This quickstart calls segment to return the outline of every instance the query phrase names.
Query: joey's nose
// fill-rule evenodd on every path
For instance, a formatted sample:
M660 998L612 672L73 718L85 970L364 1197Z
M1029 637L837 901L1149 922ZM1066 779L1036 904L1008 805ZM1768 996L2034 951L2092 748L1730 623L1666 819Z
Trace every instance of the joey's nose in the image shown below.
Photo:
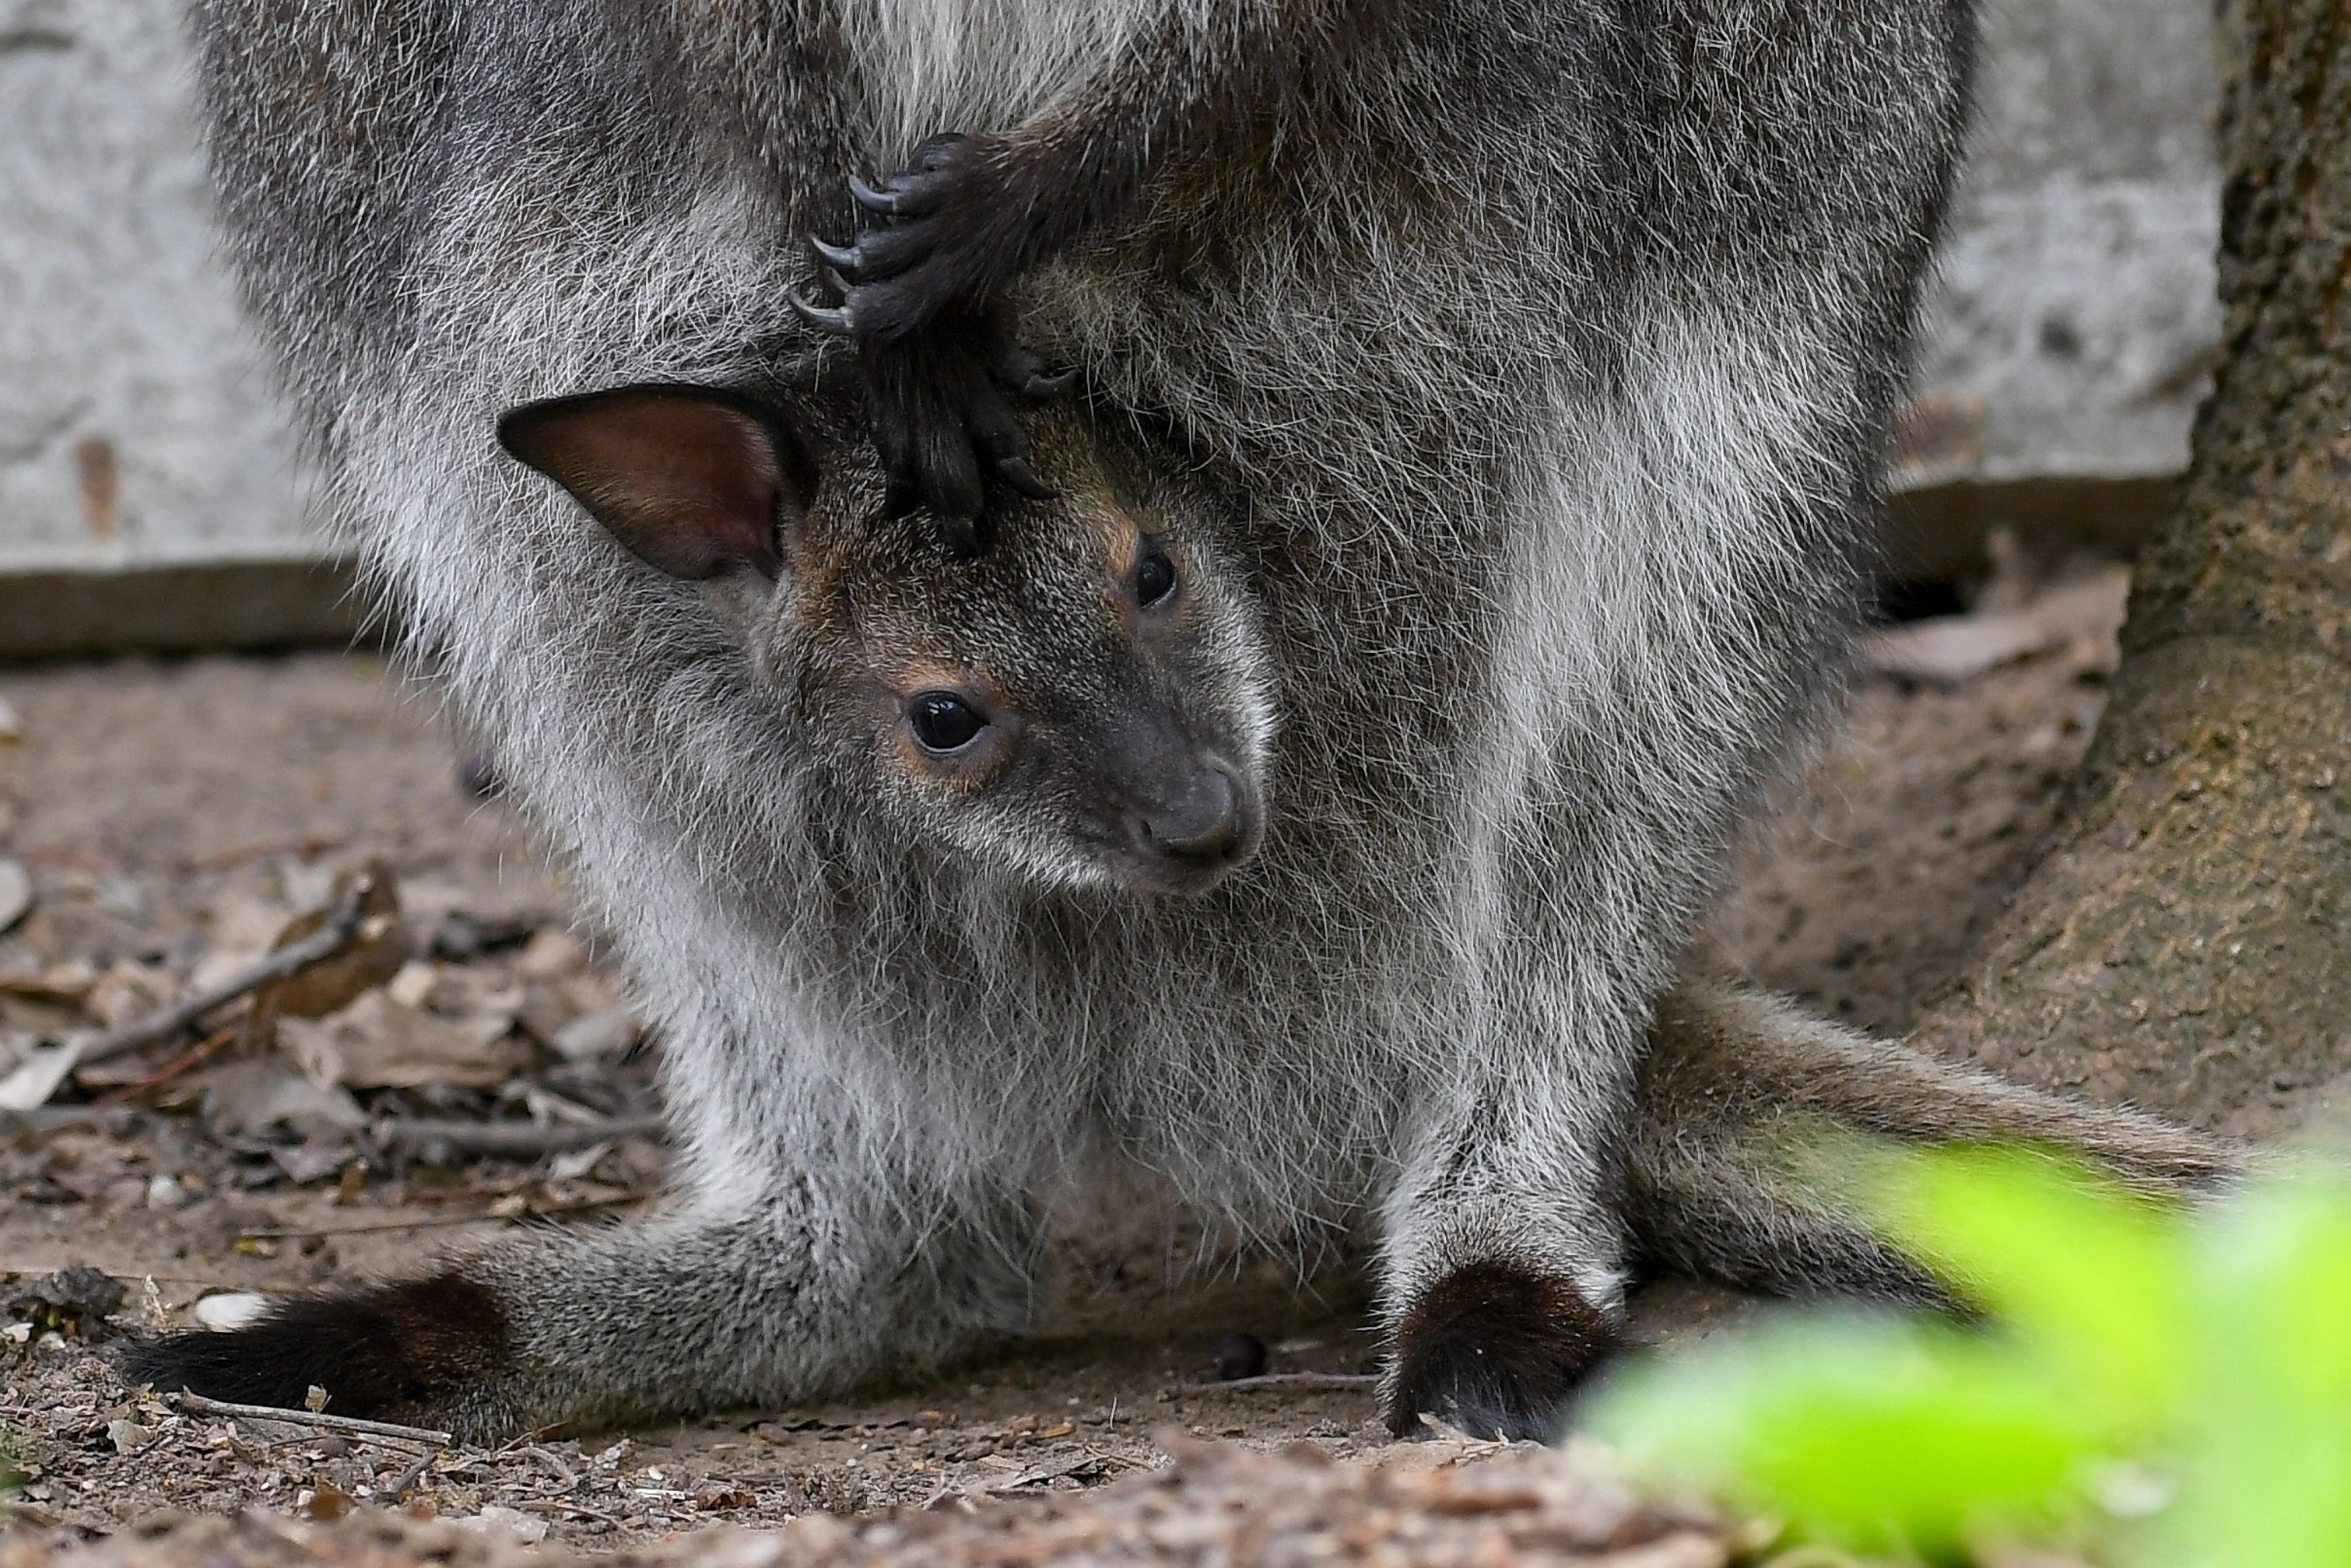
M1231 774L1219 766L1196 770L1178 795L1162 804L1144 810L1140 823L1147 842L1163 852L1188 859L1222 859L1234 853L1245 841L1241 791Z

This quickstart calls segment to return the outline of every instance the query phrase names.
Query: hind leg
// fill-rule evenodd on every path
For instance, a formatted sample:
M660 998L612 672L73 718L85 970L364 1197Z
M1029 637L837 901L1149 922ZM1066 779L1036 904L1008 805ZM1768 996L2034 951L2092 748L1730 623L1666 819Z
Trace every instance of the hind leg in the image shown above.
M326 1388L335 1412L421 1422L482 1442L562 1424L580 1428L739 1405L788 1403L840 1391L867 1378L923 1371L988 1337L1018 1330L1029 1312L1035 1231L1025 1204L955 1199L832 1160L771 1173L755 1205L723 1207L707 1195L643 1223L523 1239L454 1257L425 1275L348 1293L291 1300L258 1323L229 1333L176 1334L130 1347L121 1363L130 1379L239 1401L299 1407L309 1385Z
M1560 1411L1583 1376L1615 1345L1621 1318L1625 1249L1604 1157L1631 1077L1629 1055L1620 1070L1607 1052L1573 1052L1535 1044L1507 1051L1465 1051L1462 1069L1424 1100L1411 1157L1385 1205L1384 1297L1388 1304L1391 1358L1382 1399L1393 1435L1417 1436L1424 1412L1476 1437L1543 1440L1555 1435ZM1511 1035L1524 1041L1558 1041L1559 1031L1522 1017Z

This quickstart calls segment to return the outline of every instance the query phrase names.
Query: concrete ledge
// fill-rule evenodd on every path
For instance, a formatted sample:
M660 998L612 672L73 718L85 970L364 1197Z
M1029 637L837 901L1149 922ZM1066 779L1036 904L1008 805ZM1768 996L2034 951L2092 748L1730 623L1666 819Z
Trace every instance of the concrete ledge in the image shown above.
M1888 560L1895 577L1918 582L1959 581L1979 576L1990 567L1987 541L1993 529L2006 527L2031 553L2052 559L2075 550L2129 557L2169 512L2182 482L2180 475L2026 476L2009 480L1964 479L1901 491L1889 497Z
M277 559L89 571L57 570L0 574L0 662L136 653L180 653L348 644L370 637L353 570L341 561ZM2128 556L2168 512L2180 483L2176 476L2075 476L2005 480L1958 479L1899 492L1891 499L1888 551L1893 575L1913 582L1962 581L1980 577L1990 568L1986 541L1994 528L2007 526L2031 552L2053 559L2076 548Z
M197 652L349 643L360 637L366 615L352 570L341 561L278 559L149 567L100 572L54 570L0 575L0 659L10 661L139 652Z

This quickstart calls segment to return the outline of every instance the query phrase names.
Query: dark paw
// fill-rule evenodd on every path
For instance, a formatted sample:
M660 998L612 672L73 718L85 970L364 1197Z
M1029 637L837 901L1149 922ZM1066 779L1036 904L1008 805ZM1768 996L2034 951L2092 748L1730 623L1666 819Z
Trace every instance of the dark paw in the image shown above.
M814 246L841 287L844 319L849 330L862 340L892 340L912 334L953 310L974 308L1008 285L1024 262L1016 215L1005 210L987 163L993 140L943 134L924 144L912 165L873 187L852 177L849 191L867 218L855 241L847 246Z
M1457 1270L1422 1295L1396 1327L1395 1370L1385 1419L1394 1437L1420 1436L1424 1412L1475 1437L1547 1441L1557 1436L1563 1409L1575 1386L1616 1342L1610 1321L1565 1282L1503 1263L1481 1263Z
M289 1300L256 1323L235 1331L178 1333L130 1344L118 1354L118 1367L124 1379L165 1392L188 1391L216 1399L287 1408L302 1408L309 1387L323 1387L337 1414L400 1418L426 1414L448 1393L509 1369L512 1334L504 1311L489 1290L457 1274L444 1274L355 1293Z
M1074 376L1046 377L1017 345L1000 310L956 309L896 341L861 340L859 355L872 433L890 483L889 507L894 515L926 506L944 518L968 520L984 516L991 480L1034 500L1054 496L1027 465L1030 443L1015 409L1015 402L1050 397L1066 389ZM795 307L818 326L838 330L833 314L794 298Z
M1029 437L1015 410L1015 399L1036 394L1036 379L999 323L982 312L957 312L896 343L863 345L861 351L872 434L891 484L890 507L894 513L925 505L946 518L970 519L984 516L991 481L1034 500L1050 498L1053 493L1028 466Z
M875 441L891 482L890 507L897 513L925 505L946 518L967 520L984 516L989 482L1040 500L1052 495L1026 465L1029 444L1015 404L1059 393L1071 378L1046 378L1016 342L996 296L1018 275L1021 246L1001 204L988 201L981 158L987 140L943 135L925 145L913 166L875 189L852 179L851 191L872 220L849 247L810 243L841 303L820 308L794 297L793 304L809 322L857 342Z

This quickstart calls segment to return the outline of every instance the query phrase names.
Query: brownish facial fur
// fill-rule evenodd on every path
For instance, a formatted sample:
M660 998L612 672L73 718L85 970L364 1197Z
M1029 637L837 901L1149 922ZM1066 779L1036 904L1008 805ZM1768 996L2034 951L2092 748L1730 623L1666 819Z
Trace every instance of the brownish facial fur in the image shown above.
M1141 891L1189 891L1229 868L1186 862L1165 873L1130 824L1153 801L1182 798L1187 779L1213 767L1239 779L1252 838L1227 859L1237 866L1252 852L1262 811L1255 759L1264 722L1237 684L1255 655L1232 641L1250 629L1210 606L1228 589L1215 510L1197 494L1157 495L1180 484L1161 468L1138 480L1117 445L1072 419L1040 416L1033 464L1058 492L1049 501L1003 497L975 549L922 513L892 517L878 476L851 453L830 459L810 507L786 524L775 594L742 625L758 669L813 750L830 758L845 793L895 804L911 835L935 831L996 861L1004 844L1024 845L1031 863L1059 880L1124 882ZM987 727L967 749L946 754L921 743L910 713L929 694L947 694L986 717ZM1154 551L1174 564L1176 587L1163 601L1139 602L1138 571Z

